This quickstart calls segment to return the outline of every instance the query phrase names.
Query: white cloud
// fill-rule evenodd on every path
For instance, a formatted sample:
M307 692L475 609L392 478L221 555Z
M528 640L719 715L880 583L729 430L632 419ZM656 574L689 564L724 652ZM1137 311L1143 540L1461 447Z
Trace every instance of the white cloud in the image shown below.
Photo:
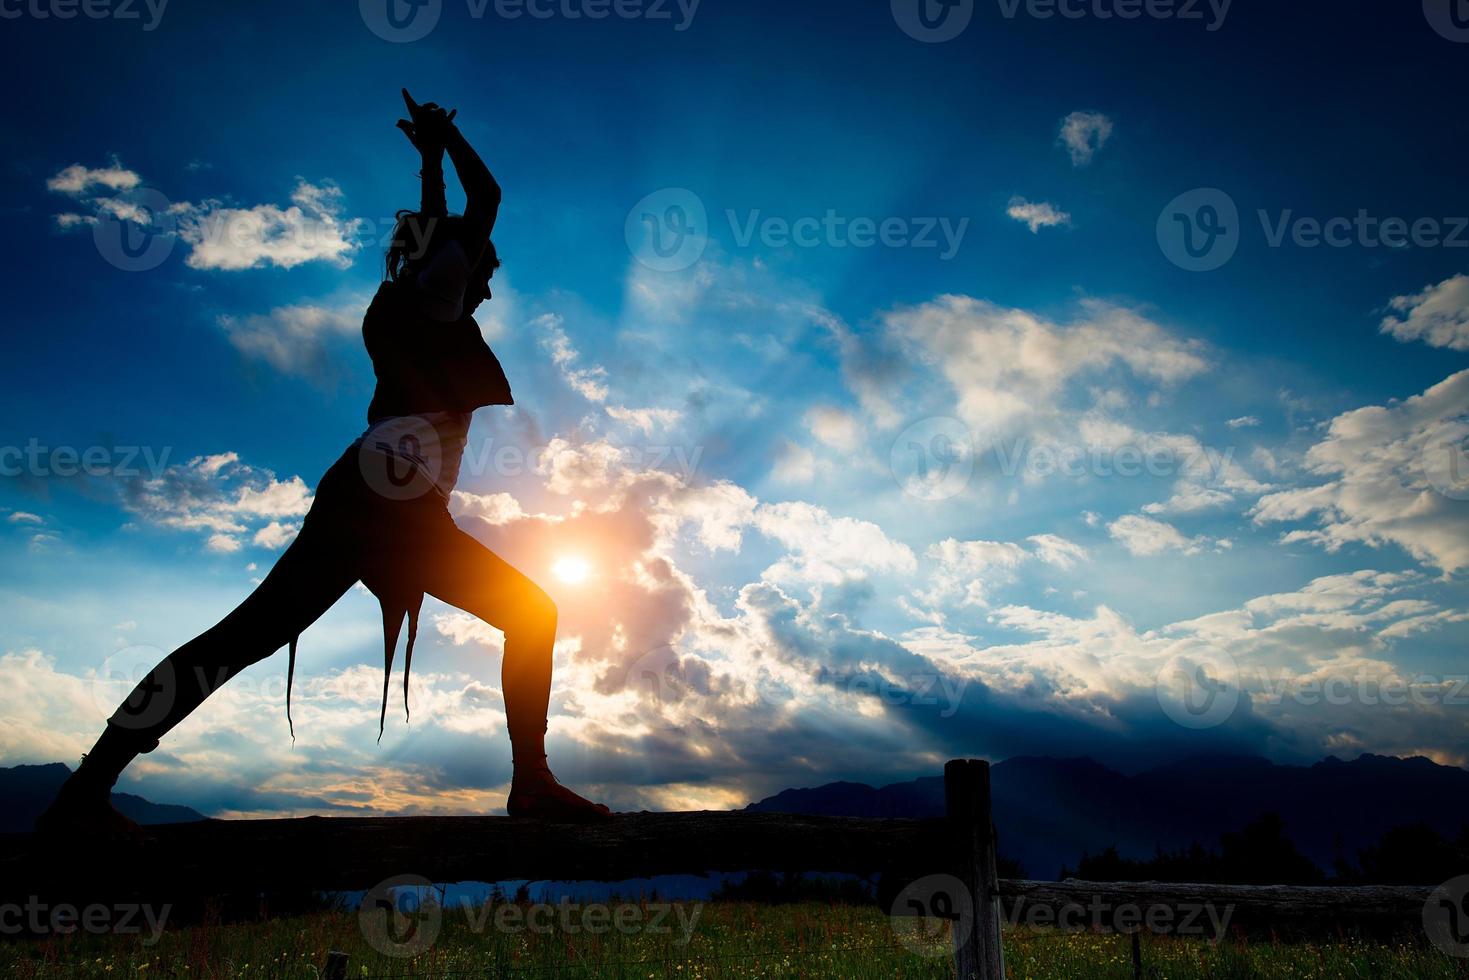
M1398 545L1421 562L1449 573L1469 565L1469 513L1462 501L1445 495L1465 493L1462 459L1469 428L1469 371L1463 371L1400 403L1359 408L1337 416L1329 423L1326 436L1306 453L1305 471L1327 482L1285 490L1262 497L1251 514L1257 523L1286 523L1314 519L1318 526L1286 532L1283 541L1313 543L1333 552L1352 542L1371 546Z
M234 348L245 354L265 361L284 374L325 380L335 376L334 357L331 347L334 340L356 337L360 331L365 301L355 300L334 306L307 304L278 307L265 314L254 314L242 317L223 315L217 319Z
M1186 537L1174 525L1139 515L1126 515L1106 525L1110 536L1121 543L1132 554L1138 556L1154 556L1172 550L1179 551L1190 555L1198 553L1207 539Z
M1222 686L1244 691L1236 715L1252 714L1295 742L1325 753L1334 735L1351 730L1363 738L1357 750L1409 755L1408 747L1430 743L1446 756L1462 758L1462 718L1449 700L1450 684L1438 684L1436 701L1403 697L1394 707L1374 694L1390 682L1403 691L1426 683L1398 665L1395 645L1401 638L1466 620L1467 616L1410 594L1423 584L1419 576L1365 570L1315 579L1297 591L1260 596L1235 609L1226 609L1145 632L1137 630L1118 612L1101 605L1091 617L1077 618L1024 606L1005 606L992 614L1001 625L1035 635L1034 641L976 649L950 640L950 662L999 691L1025 691L1039 686L1056 693L1056 711L1100 711L1115 718L1113 703L1141 695L1152 698L1160 670L1175 657L1211 653L1225 676L1213 676ZM1362 692L1347 702L1319 697L1321 689Z
M983 540L962 541L950 538L930 546L925 555L939 565L933 574L931 590L917 596L931 606L938 606L960 596L963 605L988 606L990 592L996 587L1014 582L1016 569L1033 557L1015 543Z
M1229 419L1227 423L1229 428L1234 429L1254 428L1260 426L1262 423L1258 417L1250 415Z
M452 494L451 503L455 514L479 519L493 525L502 525L521 519L526 516L518 500L512 495L504 492L482 495L457 490Z
M214 199L199 204L179 203L172 210L178 224L178 237L191 247L185 262L190 268L233 271L271 266L288 269L318 260L346 268L360 244L351 240L358 223L341 219L341 190L330 184L313 184L299 179L287 208L265 203L246 208L230 207Z
M782 483L801 484L808 484L815 478L816 468L816 460L813 451L788 440L783 443L776 458L772 473L772 478Z
M682 417L680 410L664 408L631 408L620 406L606 406L607 415L615 420L634 427L645 435L652 435L656 430L665 429L677 424Z
M257 530L252 540L255 546L271 550L279 550L292 541L300 531L300 524L273 521Z
M817 406L808 411L805 417L806 426L821 442L834 449L844 452L852 452L858 447L862 434L861 427L857 419L849 413L839 409L827 406Z
M312 501L310 490L299 476L279 481L272 472L243 464L233 452L192 458L185 464L166 467L158 476L127 481L119 485L124 508L150 524L175 530L208 532L205 549L218 553L231 553L241 549L244 535L253 535L254 542L265 547L278 547L287 531L284 522L305 515Z
M1144 457L1157 459L1178 475L1173 497L1167 504L1149 506L1156 509L1184 512L1206 509L1226 502L1217 493L1256 495L1269 491L1272 487L1257 480L1250 471L1234 459L1234 447L1217 448L1203 443L1192 435L1166 432L1145 432L1096 412L1090 412L1079 419L1074 428L1087 446L1110 450L1120 455L1125 448L1140 452Z
M1065 570L1071 569L1077 564L1088 559L1088 552L1083 546L1055 534L1037 534L1026 539L1034 545L1036 557L1044 562Z
M605 369L600 366L581 368L576 366L580 356L563 327L564 319L558 314L545 314L532 321L532 328L543 332L542 345L550 354L567 385L583 397L592 402L603 402L609 397Z
M1389 304L1394 313L1382 320L1381 331L1403 342L1420 340L1434 347L1463 351L1469 350L1469 275L1458 274L1415 295L1395 297Z
M98 224L98 218L94 215L82 215L74 213L61 213L53 216L58 227L62 230L70 230L76 228L92 226Z
M1045 202L1031 202L1022 197L1016 196L1010 200L1007 211L1008 216L1028 226L1032 233L1038 233L1041 228L1067 226L1071 221L1071 215L1052 204Z
M1090 299L1081 303L1081 317L1064 325L1025 310L1005 308L965 296L944 296L930 303L889 313L885 321L890 335L916 361L940 370L958 398L953 410L978 438L981 448L1001 438L1028 431L1070 440L1079 423L1061 403L1063 394L1074 383L1117 367L1125 367L1137 378L1170 386L1201 374L1207 367L1200 344L1184 340L1135 311Z
M1216 489L1189 482L1179 482L1173 496L1163 503L1150 503L1142 508L1145 513L1155 515L1196 513L1201 511L1225 507L1232 503L1235 498L1229 493Z
M1078 544L1056 534L1038 534L1028 538L1029 550L1016 543L999 541L946 539L928 547L925 557L936 563L928 590L913 593L931 612L924 616L934 622L943 622L941 607L957 600L960 604L987 607L995 589L1015 582L1020 569L1028 563L1039 561L1065 571L1090 558L1087 550Z
M140 185L142 179L137 173L123 167L115 161L110 166L93 169L78 163L64 168L46 181L47 190L77 197L99 187L114 191L132 190Z
M14 511L7 516L6 520L10 523L18 524L22 523L38 525L45 523L44 519L39 515L30 512L22 511Z
M225 554L236 552L240 550L242 545L238 539L228 534L222 533L216 533L209 536L205 544L206 550L214 553Z
M706 486L679 487L677 493L665 497L660 504L660 511L653 515L653 523L662 529L665 542L684 524L692 524L700 544L711 552L723 550L738 552L742 545L743 530L751 524L758 504L757 500L740 486L727 481L720 481Z
M107 716L96 704L89 685L85 679L57 671L55 659L36 649L0 654L0 756L8 764L26 763L39 764L65 760L74 763L95 738Z
M537 474L547 477L546 486L552 493L564 495L584 490L603 490L619 483L618 477L628 472L626 450L602 440L579 444L562 437L552 439L540 456L537 465Z
M1070 114L1062 122L1059 134L1060 141L1069 152L1073 165L1079 167L1088 165L1113 135L1114 123L1108 116L1098 112L1077 111Z
M268 203L239 208L211 198L200 203L184 201L160 204L161 195L144 187L139 175L115 162L107 168L89 169L77 163L48 178L46 188L91 205L94 214L64 213L54 216L59 228L69 230L95 225L104 217L152 227L158 234L172 235L189 249L184 262L194 269L239 270L271 266L289 269L308 262L324 261L345 269L361 244L352 240L359 223L341 218L341 190L329 182L314 184L299 178L286 207Z
M907 572L916 568L916 559L907 545L892 541L877 524L848 517L835 517L822 507L801 501L761 505L754 511L753 524L761 533L785 546L790 553L765 573L771 580L794 579L836 584L855 574L886 571Z
M31 535L28 541L28 550L34 554L52 553L62 541L60 535L47 531L43 531Z

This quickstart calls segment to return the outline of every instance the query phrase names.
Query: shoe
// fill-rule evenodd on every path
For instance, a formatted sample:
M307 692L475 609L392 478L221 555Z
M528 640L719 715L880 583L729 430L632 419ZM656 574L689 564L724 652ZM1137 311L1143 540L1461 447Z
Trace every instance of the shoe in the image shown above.
M56 798L35 822L35 831L40 836L75 844L91 842L142 844L147 836L140 826L119 812L110 802L110 788L85 779L74 773L63 785Z
M543 765L516 768L507 804L507 811L511 817L531 819L555 823L589 823L610 820L612 815L608 807L588 800L561 785L547 767Z

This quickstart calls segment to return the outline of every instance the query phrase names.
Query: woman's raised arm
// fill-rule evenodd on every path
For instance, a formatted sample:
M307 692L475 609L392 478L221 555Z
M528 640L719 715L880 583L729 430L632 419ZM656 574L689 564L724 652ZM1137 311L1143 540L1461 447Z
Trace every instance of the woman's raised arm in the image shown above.
M446 113L431 102L420 107L404 88L402 94L409 111L410 119L400 119L397 124L421 154L421 197L419 213L428 219L448 216L442 160L445 150L446 129L454 113Z
M430 212L430 206L444 209L441 154L446 150L466 195L463 233L461 242L471 267L478 263L493 230L502 197L501 188L478 154L452 122L457 110L447 112L433 103L418 105L404 88L402 94L412 120L400 120L399 125L423 154L423 197L425 213L446 213L444 210Z
M478 263L490 238L497 218L502 196L501 188L477 153L454 125L450 121L446 148L466 195L466 205L464 219L463 245L471 266Z

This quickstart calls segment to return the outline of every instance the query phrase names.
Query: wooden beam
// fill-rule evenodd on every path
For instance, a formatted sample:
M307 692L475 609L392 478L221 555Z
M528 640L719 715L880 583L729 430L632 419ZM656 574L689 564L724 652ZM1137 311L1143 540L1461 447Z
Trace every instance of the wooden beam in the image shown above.
M1270 886L1137 882L1097 883L1069 879L1064 881L1001 880L1000 887L1005 924L1127 932L1143 931L1217 938L1212 932L1235 927L1312 928L1322 932L1348 926L1376 927L1387 930L1420 929L1423 910L1434 886Z
M205 822L147 828L149 839L142 847L116 847L76 841L63 848L25 835L0 835L0 903L64 892L98 902L119 895L185 899L217 895L365 890L392 876L412 874L437 882L516 880L620 880L664 874L696 874L750 870L882 873L887 894L928 875L955 875L957 846L949 821L820 817L734 811L626 814L593 826L552 825L494 817L331 818ZM1137 914L1172 915L1162 930L1143 923L1149 931L1177 932L1186 916L1194 915L1194 932L1227 914L1229 927L1313 927L1319 932L1345 925L1417 930L1432 887L1314 887L1003 880L998 882L999 905L1006 925L1078 922L1085 928L1134 930ZM981 835L974 835L967 853L984 863Z
M74 885L124 883L138 890L254 894L262 891L365 890L392 876L410 874L438 882L516 880L618 880L662 875L751 870L913 874L943 870L944 821L866 819L741 812L629 813L595 825L557 825L500 817L312 818L280 820L209 821L146 828L149 839L142 847L50 846L27 835L0 835L0 889L8 896L31 894L67 879Z

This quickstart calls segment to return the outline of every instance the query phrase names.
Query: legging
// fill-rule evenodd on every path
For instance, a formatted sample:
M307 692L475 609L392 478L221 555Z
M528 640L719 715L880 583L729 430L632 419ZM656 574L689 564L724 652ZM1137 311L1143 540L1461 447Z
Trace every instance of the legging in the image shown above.
M483 620L506 634L501 680L516 764L544 758L543 741L549 701L557 612L542 588L453 523L444 500L430 488L406 496L393 487L380 493L364 475L363 457L350 448L323 476L300 533L258 587L223 620L175 651L149 673L114 715L92 761L113 778L139 752L151 751L162 737L234 675L292 643L301 632L323 614L359 579L381 597L430 594Z

